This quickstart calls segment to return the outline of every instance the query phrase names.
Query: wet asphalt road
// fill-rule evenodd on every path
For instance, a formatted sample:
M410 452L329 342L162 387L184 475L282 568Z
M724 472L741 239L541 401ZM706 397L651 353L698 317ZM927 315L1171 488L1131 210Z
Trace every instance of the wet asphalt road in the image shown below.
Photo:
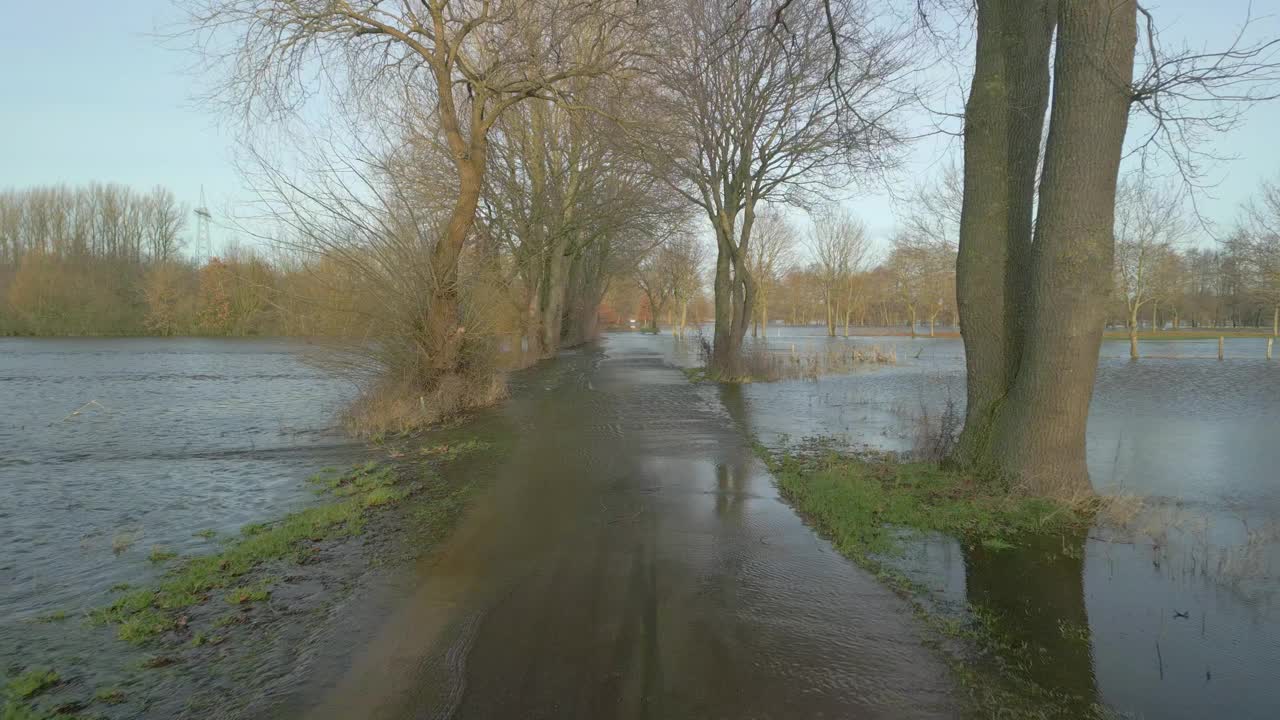
M531 372L506 409L519 432L512 453L449 541L421 563L419 589L391 613L339 683L322 695L309 718L471 718L931 718L957 715L946 667L923 643L905 604L817 537L779 498L765 469L748 448L745 401L735 389L690 385L679 371L664 364L650 339L618 334Z

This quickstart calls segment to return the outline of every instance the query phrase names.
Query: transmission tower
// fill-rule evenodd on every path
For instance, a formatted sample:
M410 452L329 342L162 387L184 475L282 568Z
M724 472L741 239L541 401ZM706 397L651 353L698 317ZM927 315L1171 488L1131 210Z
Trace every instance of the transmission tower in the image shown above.
M194 211L196 218L196 251L202 255L200 259L203 263L212 257L212 249L210 228L212 217L207 205L204 189L202 185L199 205Z

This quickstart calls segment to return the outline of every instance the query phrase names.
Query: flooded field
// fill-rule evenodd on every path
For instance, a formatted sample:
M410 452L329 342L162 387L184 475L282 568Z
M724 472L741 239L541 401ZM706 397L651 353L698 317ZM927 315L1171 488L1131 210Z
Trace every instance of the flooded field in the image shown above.
M665 336L622 334L512 375L512 399L477 421L509 447L486 469L488 489L439 551L395 571L395 598L357 604L307 652L313 672L285 676L242 717L417 717L428 707L440 717L844 717L952 716L956 693L941 662L923 645L904 603L814 535L784 503L746 441L750 435L775 445L819 435L890 450L909 450L918 418L964 400L960 341L898 338L834 339L793 328L759 345L785 355L834 346L893 345L898 361L823 378L731 387L689 383L673 366L694 363L693 348ZM932 591L939 606L962 614L977 605L1012 619L1008 641L1047 649L1034 670L1048 686L1095 698L1119 712L1141 718L1271 718L1280 703L1280 609L1276 520L1280 515L1280 364L1263 360L1262 340L1229 340L1222 364L1211 341L1143 344L1151 358L1130 364L1124 341L1105 344L1090 425L1090 468L1100 490L1145 496L1149 509L1127 534L1100 527L1073 547L988 551L937 538L911 544L898 563ZM117 583L145 583L161 573L152 552L207 552L246 523L274 518L313 500L303 480L323 466L346 465L368 456L334 428L334 413L351 391L302 362L307 345L281 341L123 340L0 340L0 667L79 662L98 653L109 632L38 620L58 611L74 615L101 603ZM159 704L125 717L206 717ZM222 693L246 693L256 688L226 684Z
M126 339L122 340L0 339L0 536L0 627L57 610L73 612L91 603L114 583L139 581L156 573L148 558L152 551L194 553L212 542L197 532L234 533L244 524L280 515L311 496L301 481L323 466L352 462L364 453L335 427L335 414L350 389L300 362L303 344L280 341Z
M1127 341L1104 342L1089 424L1089 462L1094 484L1102 492L1140 495L1148 505L1128 533L1096 529L1079 549L1047 564L1036 551L986 553L943 539L912 545L902 563L913 578L933 588L943 604L975 603L1020 620L1011 642L1031 641L1054 651L1042 679L1050 686L1094 695L1112 709L1146 718L1272 718L1280 704L1280 687L1274 682L1280 658L1280 363L1265 360L1265 339L1228 339L1225 362L1218 362L1216 337L1199 341L1143 342L1141 362L1129 362ZM899 363L816 380L744 385L740 415L749 432L774 445L812 436L835 436L853 446L909 451L920 415L939 416L950 399L964 412L963 344L957 339L825 338L820 329L786 328L755 345L782 354L824 351L829 347L894 346ZM670 359L683 366L695 362L690 348L667 338Z
M171 555L211 553L248 523L274 519L316 499L304 480L322 467L346 465L366 457L366 451L340 434L334 416L350 389L302 363L305 344L285 341L169 339L0 339L0 675L33 665L65 668L91 658L117 674L121 665L139 662L137 651L113 638L113 630L86 628L83 614L108 602L114 588L148 583L161 576Z

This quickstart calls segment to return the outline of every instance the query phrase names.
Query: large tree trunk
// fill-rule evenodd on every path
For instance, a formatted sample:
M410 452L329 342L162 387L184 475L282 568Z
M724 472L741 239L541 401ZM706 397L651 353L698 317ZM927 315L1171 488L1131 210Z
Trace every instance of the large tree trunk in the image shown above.
M955 455L963 465L991 465L989 453L993 415L1014 381L1021 352L1022 312L1028 271L1038 158L1050 83L1049 56L1056 19L1056 0L979 0L975 70L965 115L964 164L964 190L957 262L958 320L965 349L967 380L966 418Z
M916 338L916 330L917 322L916 309L914 305L909 305L908 308L909 312L910 330L910 335L912 339Z
M767 297L762 294L760 304L761 326L762 337L767 338L768 320L768 310Z
M1273 337L1280 336L1280 304L1277 304L1273 310Z
M998 411L993 428L993 451L1004 474L1018 478L1031 490L1044 494L1091 493L1086 461L1085 432L1113 272L1115 190L1128 117L1136 38L1136 5L1134 0L1075 0L1059 4L1052 112L1041 182L1035 240L1031 254L1031 281L1021 361L1014 384Z
M551 241L544 267L544 277L541 283L539 301L538 344L538 359L554 358L560 346L564 308L566 296L569 259L565 254L568 244L568 238L562 235Z
M426 336L429 367L439 376L456 374L460 369L466 329L462 324L457 283L458 263L465 240L473 225L481 193L485 158L485 147L483 139L472 139L472 157L457 164L459 175L459 191L444 236L437 243L432 254L431 263L434 285L424 327Z
M714 321L712 363L711 372L718 376L732 376L735 368L736 349L733 345L734 283L730 244L733 240L726 234L732 232L732 224L729 224L727 232L722 223L717 225L718 248L714 286Z
M715 219L718 247L715 286L715 322L712 370L715 375L726 380L740 379L741 351L756 293L756 284L747 266L750 236L754 220L754 209L749 201L743 213L741 228L735 238L736 217L723 212Z

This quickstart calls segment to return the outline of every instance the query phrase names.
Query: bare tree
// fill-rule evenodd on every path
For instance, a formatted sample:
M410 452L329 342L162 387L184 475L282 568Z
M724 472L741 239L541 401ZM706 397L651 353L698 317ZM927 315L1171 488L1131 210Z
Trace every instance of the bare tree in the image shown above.
M847 333L857 274L861 271L869 250L869 244L863 224L842 208L831 206L815 214L809 244L816 261L821 284L828 336L835 337L837 325L843 322Z
M1258 197L1248 204L1246 216L1246 227L1249 234L1250 257L1257 276L1259 293L1272 307L1272 324L1273 336L1280 336L1280 183L1264 182Z
M144 216L147 253L152 261L162 263L175 259L182 245L180 234L186 225L187 211L185 206L178 204L172 192L166 188L156 187L145 200Z
M656 334L659 329L659 318L664 311L673 292L672 277L668 264L669 257L659 250L644 258L635 268L633 272L634 281L644 294L647 302L650 316L650 328Z
M676 320L674 324L674 334L680 337L685 335L689 305L701 292L703 285L703 272L707 257L706 246L695 233L687 230L677 234L660 250L662 263L668 275L672 299L675 303Z
M656 104L667 123L654 131L648 155L659 168L679 179L678 189L707 215L718 241L714 286L716 318L712 371L726 379L737 377L740 348L759 289L749 265L757 205L762 201L797 202L807 193L842 185L865 171L882 168L902 140L891 124L906 98L899 92L905 60L900 36L884 31L862 0L782 0L776 3L742 3L729 0L681 0L660 44L654 72L662 87ZM832 84L831 68L844 67L846 83Z
M309 96L322 90L338 94L338 106L369 116L390 107L406 132L438 141L450 163L453 185L451 208L429 247L430 261L426 280L430 298L422 318L426 339L423 349L435 383L462 370L463 346L467 331L458 292L459 262L474 223L484 183L491 130L507 110L534 96L572 104L575 80L596 79L624 72L644 31L643 16L651 7L625 2L580 3L572 0L343 0L189 0L190 20L197 43L226 74L214 97L229 104L249 121L265 115L294 118Z
M768 337L769 301L775 289L792 266L796 239L794 231L783 215L776 210L767 209L757 215L753 241L749 248L749 271L755 279L757 288L753 313L753 336Z
M1163 283L1167 278L1167 263L1175 250L1186 238L1191 226L1182 213L1182 199L1178 194L1152 186L1148 179L1138 174L1130 174L1122 180L1117 194L1115 232L1115 266L1116 288L1125 300L1127 315L1126 320L1130 342L1130 358L1138 359L1138 336L1139 312L1145 304L1158 302L1166 290ZM1154 313L1152 329L1156 330Z

